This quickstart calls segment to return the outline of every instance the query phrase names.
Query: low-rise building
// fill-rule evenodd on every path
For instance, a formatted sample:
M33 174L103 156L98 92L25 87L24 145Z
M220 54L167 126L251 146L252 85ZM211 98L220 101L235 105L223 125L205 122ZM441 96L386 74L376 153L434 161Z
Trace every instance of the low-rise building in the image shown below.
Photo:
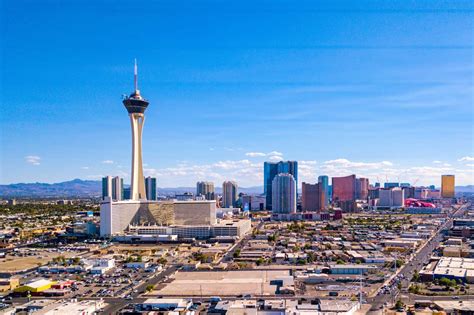
M178 299L156 298L148 298L144 302L136 304L136 310L141 312L142 311L152 311L173 312L173 314L184 314L189 315L194 314L194 311L189 311L192 305L192 301L187 299Z
M26 293L28 292L32 294L39 294L44 291L50 289L52 285L56 283L55 281L52 281L48 279L39 278L31 281L14 289L14 292L19 293Z
M334 265L330 266L330 270L331 274L343 274L348 275L353 274L358 275L363 274L377 270L377 267L372 265L356 264L343 264L339 265Z

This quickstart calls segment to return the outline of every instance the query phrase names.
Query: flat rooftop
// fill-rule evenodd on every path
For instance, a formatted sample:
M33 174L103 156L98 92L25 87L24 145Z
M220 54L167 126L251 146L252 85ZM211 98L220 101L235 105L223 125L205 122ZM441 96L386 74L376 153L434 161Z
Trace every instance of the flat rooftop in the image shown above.
M231 296L247 294L260 295L274 295L276 290L276 285L270 284L274 280L282 280L287 283L290 274L289 270L236 270L238 271L186 272L181 271L175 274L174 278L171 282L164 285L160 285L152 294L167 296L226 296Z

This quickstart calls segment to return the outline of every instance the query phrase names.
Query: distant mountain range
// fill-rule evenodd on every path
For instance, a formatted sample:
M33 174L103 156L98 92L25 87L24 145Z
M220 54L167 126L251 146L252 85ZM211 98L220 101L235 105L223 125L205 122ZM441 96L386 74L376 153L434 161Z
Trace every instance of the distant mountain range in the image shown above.
M101 181L74 179L74 180L51 184L45 183L21 183L5 185L0 185L0 197L4 199L13 198L86 198L101 197ZM175 188L157 188L158 192L158 195L169 195L180 194L186 192L190 192L195 193L196 187L177 187ZM258 194L263 193L263 186L258 186L256 187L239 187L239 192L250 194ZM221 187L216 187L216 192L221 194Z
M474 193L474 185L468 185L464 186L456 186L455 189L457 193Z
M50 184L46 183L21 183L5 185L0 185L0 196L3 198L19 197L24 198L30 197L31 198L72 198L95 197L101 196L101 181L73 179L74 180L63 182Z
M11 198L92 198L101 196L101 181L74 179L74 180L51 184L45 183L21 183L5 185L0 185L0 198L6 199ZM157 188L158 194L167 196L189 192L195 193L195 187L177 187L175 188ZM247 194L263 194L263 186L256 186L254 187L239 187L239 192ZM474 193L474 185L469 185L465 186L456 186L456 192L461 193ZM217 194L222 192L222 188L217 185L216 190Z

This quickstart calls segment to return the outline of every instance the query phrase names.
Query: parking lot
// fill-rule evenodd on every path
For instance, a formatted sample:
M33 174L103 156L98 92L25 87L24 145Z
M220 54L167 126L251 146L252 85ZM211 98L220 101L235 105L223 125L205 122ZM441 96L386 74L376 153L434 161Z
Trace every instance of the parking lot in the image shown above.
M135 288L146 280L159 274L159 272L147 271L129 268L120 265L103 275L94 275L84 272L72 274L44 274L41 276L46 276L55 281L59 282L69 280L74 280L75 284L66 295L67 297L74 298L101 297L126 297L132 293L137 292Z
M275 280L289 276L289 270L242 270L240 271L224 271L202 272L178 272L172 277L168 283L159 286L152 294L167 296L228 296L234 296L250 294L253 295L275 295L276 286L271 283Z

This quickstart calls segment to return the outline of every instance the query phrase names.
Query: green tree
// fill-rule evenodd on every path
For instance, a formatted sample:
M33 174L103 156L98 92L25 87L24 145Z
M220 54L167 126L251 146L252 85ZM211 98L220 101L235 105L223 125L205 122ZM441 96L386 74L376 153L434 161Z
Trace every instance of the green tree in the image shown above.
M162 257L161 257L156 261L160 264L163 265L163 266L167 264L167 262L166 258Z
M236 249L233 254L233 257L236 258L240 257L241 250L240 249Z
M455 280L453 281L445 277L443 277L439 280L439 284L444 286L448 288L452 287L456 285L456 281Z
M411 285L409 288L409 292L413 294L419 294L421 289L419 285L415 284L416 285Z
M420 280L420 275L418 271L416 269L413 275L412 281L417 282Z
M395 304L395 309L403 309L404 307L404 306L403 302L399 299Z

